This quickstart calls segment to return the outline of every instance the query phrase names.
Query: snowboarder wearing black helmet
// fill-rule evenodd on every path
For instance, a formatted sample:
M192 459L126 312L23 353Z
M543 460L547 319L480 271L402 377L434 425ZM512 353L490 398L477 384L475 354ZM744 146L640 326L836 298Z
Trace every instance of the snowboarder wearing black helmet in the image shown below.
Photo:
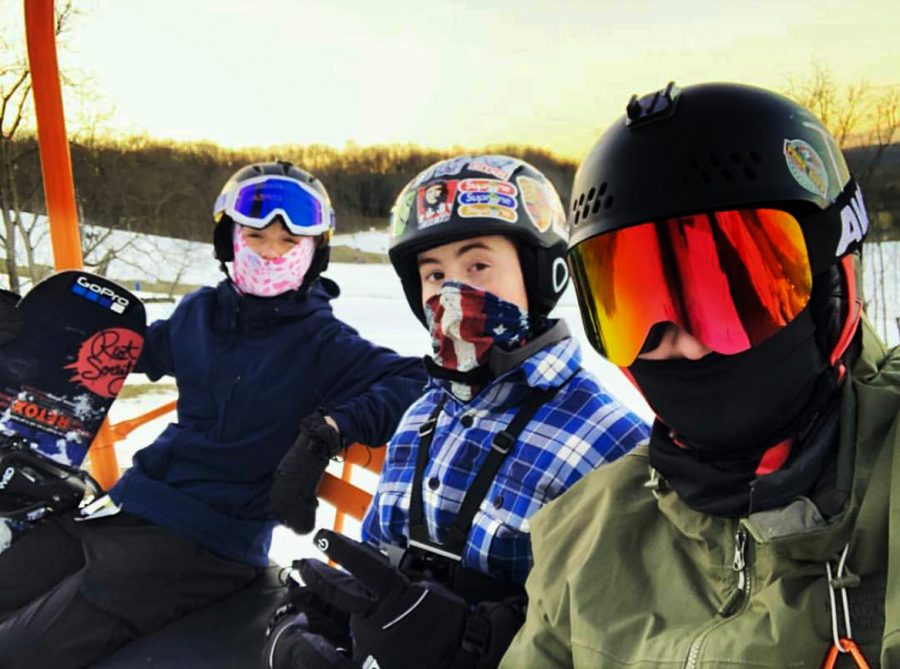
M225 185L215 205L214 251L229 276L216 287L204 287L183 299L170 318L150 325L137 369L154 379L171 374L179 384L178 420L135 456L133 464L107 495L76 512L51 519L17 539L0 557L0 665L5 669L24 667L83 667L176 618L213 603L251 583L268 563L267 551L277 519L300 531L311 531L315 517L315 488L329 458L349 442L385 443L409 403L420 394L425 378L420 362L368 342L333 315L329 301L338 295L337 285L318 274L326 268L334 215L322 183L288 162L253 164L237 172Z
M769 667L900 666L900 578L893 568L900 560L900 350L887 351L861 315L859 252L868 224L861 193L832 137L811 113L788 99L762 89L730 84L697 85L680 90L672 86L629 103L624 115L602 137L576 173L569 216L571 266L586 331L599 352L628 372L657 415L649 445L593 474L537 515L532 523L535 564L527 585L530 605L525 624L505 656L502 667Z
M327 555L350 571L350 576L313 559L296 565L307 587L292 589L270 632L264 666L282 669L305 667L494 667L520 624L524 610L523 583L531 566L528 523L533 513L594 468L621 456L648 437L647 426L602 389L596 379L580 367L580 350L564 322L547 317L568 283L563 209L554 187L538 170L524 161L501 155L461 156L435 164L416 177L399 195L392 214L390 256L412 311L431 333L434 355L425 361L432 379L425 394L409 408L391 441L379 485L362 527L364 545L325 531L317 539Z

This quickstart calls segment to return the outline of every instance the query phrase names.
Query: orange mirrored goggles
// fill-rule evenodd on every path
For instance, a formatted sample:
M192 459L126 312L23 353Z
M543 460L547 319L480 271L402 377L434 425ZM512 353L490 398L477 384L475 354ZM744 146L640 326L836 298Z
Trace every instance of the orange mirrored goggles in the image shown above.
M569 260L585 327L592 345L614 364L623 367L630 365L642 350L651 328L658 323L673 322L718 353L735 354L751 348L787 325L809 302L812 284L810 264L801 226L794 216L776 209L745 209L682 216L648 222L591 237L569 250Z

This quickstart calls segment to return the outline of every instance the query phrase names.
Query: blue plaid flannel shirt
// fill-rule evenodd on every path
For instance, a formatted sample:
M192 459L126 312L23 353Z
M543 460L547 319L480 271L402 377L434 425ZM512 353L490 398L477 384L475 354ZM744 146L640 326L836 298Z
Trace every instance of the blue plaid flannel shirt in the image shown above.
M449 395L437 423L423 482L423 503L425 519L431 541L442 542L498 431L508 426L532 387L566 386L537 412L502 465L473 520L462 564L501 579L524 583L532 565L529 518L546 503L560 495L590 471L621 456L649 437L648 425L601 388L596 378L580 369L581 355L577 341L568 337L540 351L494 381L466 404ZM421 424L429 418L445 389L433 379L423 396L408 409L389 445L378 488L362 524L362 539L376 545L405 546L409 531L408 513Z

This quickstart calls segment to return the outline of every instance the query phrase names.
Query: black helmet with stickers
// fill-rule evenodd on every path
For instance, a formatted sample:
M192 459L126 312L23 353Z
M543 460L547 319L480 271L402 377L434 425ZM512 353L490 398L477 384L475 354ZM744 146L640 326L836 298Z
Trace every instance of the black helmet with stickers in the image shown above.
M327 268L330 252L329 244L335 228L335 217L329 196L323 184L316 177L287 161L279 161L251 164L236 171L223 186L213 206L214 231L213 238L215 258L223 263L233 261L233 230L236 216L241 224L262 228L278 215L291 233L317 237L316 254L304 280L304 288ZM242 210L242 204L249 208ZM245 191L249 196L242 195Z
M555 305L567 284L565 213L556 189L542 173L524 160L507 156L490 154L460 156L439 162L424 170L403 189L393 206L390 222L390 259L401 280L410 307L420 321L425 323L417 261L420 252L448 243L476 236L506 235L516 241L531 313L538 317L546 316Z
M869 226L862 196L833 137L813 114L789 98L757 87L715 82L678 88L671 83L666 88L640 98L633 95L624 113L600 138L575 175L567 217L571 263L586 330L597 332L596 304L590 304L590 281L578 264L579 246L596 237L645 223L701 213L767 207L791 213L801 226L812 278L814 317L829 320L829 347L845 337L847 329L855 327L860 313L848 302L858 302L856 279L858 252ZM835 302L822 294L839 290L842 313L834 313ZM817 309L819 298L828 304Z

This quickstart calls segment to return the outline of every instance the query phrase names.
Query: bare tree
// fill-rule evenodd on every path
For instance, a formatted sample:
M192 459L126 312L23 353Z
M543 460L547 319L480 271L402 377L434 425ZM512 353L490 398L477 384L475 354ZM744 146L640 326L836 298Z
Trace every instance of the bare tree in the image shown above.
M5 252L5 266L9 288L17 293L20 289L20 275L17 254L17 241L27 241L34 226L34 216L24 221L22 214L28 206L33 210L39 194L40 183L24 185L20 172L21 163L35 152L35 146L15 141L26 131L32 130L30 122L31 108L30 104L32 83L25 50L24 37L11 19L21 12L21 3L10 0L3 0L0 28L0 216L3 222L0 244ZM58 37L66 31L74 15L72 0L57 4L55 30ZM26 251L29 269L33 262L33 245Z

